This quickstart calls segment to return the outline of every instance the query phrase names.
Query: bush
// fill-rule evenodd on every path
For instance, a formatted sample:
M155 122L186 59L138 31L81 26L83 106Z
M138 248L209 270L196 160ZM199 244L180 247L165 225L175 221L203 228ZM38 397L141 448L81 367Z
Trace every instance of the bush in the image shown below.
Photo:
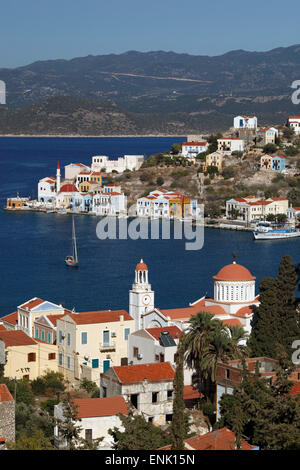
M40 403L41 408L45 411L51 416L54 416L54 406L58 404L60 402L56 399L49 399Z
M162 186L164 184L164 180L162 176L158 176L156 180L156 184L159 186Z
M94 395L91 397L99 397L100 393L99 387L96 384L96 383L85 378L83 378L80 383L80 384L79 388L84 390L88 392L89 394Z
M274 144L269 143L271 144L266 144L263 148L263 152L267 154L272 154L276 153L277 149L277 146Z
M222 171L222 175L224 179L229 179L234 177L235 175L235 171L233 167L231 166L229 166L223 169L225 170Z

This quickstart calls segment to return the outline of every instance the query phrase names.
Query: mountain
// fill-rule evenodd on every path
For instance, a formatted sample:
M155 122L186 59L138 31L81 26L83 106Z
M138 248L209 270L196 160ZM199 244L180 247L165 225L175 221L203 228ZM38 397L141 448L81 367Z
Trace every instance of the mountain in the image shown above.
M255 113L261 121L273 123L285 121L287 113L300 112L291 101L291 82L300 79L300 44L284 48L278 48L265 52L250 52L238 50L214 57L183 54L161 51L144 53L132 51L122 54L112 54L62 60L38 61L27 66L10 69L0 69L0 79L5 81L7 89L7 109L0 108L2 134L4 129L15 128L14 119L25 128L42 129L67 128L95 129L92 114L83 119L82 110L86 106L88 112L97 114L97 123L103 106L113 108L115 113L120 113L121 124L117 127L124 128L129 133L145 128L149 132L154 129L175 129L177 133L191 125L204 131L231 126L233 114L242 114ZM47 107L58 107L60 123L56 123L48 117L44 123L36 121L31 105L41 103L42 108L38 108L40 117ZM70 97L60 102L69 107L72 102L72 123L61 123L67 114L53 97ZM108 127L103 120L101 133L106 133ZM77 104L81 110L77 115L73 107ZM140 115L140 122L136 119L135 114ZM7 124L3 121L4 115L8 120ZM26 117L30 116L31 122L27 122ZM111 128L115 126L113 117Z

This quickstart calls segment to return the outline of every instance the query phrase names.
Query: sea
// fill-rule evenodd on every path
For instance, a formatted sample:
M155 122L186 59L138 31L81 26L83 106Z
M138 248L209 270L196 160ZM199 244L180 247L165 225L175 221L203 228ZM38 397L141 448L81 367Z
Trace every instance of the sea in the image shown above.
M148 266L150 283L155 293L155 305L160 308L176 308L183 307L207 294L213 295L213 276L225 265L233 262L232 254L236 252L237 262L247 267L256 278L256 290L259 294L259 282L266 276L276 276L281 257L288 253L297 265L300 261L300 239L255 241L251 232L233 231L205 228L203 249L186 251L186 240L169 239L145 240L100 240L95 232L100 218L83 215L75 216L79 264L78 269L68 268L63 261L71 251L71 216L52 213L22 212L9 212L2 210L7 197L22 196L37 197L38 180L46 176L55 176L58 160L61 167L72 162L90 164L92 155L106 155L113 158L127 154L143 154L148 158L151 154L169 150L174 142L182 142L182 137L98 138L30 138L16 138L0 137L0 173L1 177L0 192L0 317L16 311L17 306L34 297L40 298L62 304L67 308L83 311L109 309L128 309L128 293L133 283L135 266L142 258Z

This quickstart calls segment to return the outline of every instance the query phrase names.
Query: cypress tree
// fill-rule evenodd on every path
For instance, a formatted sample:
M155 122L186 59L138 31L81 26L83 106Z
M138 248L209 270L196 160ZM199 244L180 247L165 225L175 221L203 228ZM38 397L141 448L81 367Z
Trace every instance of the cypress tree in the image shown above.
M172 450L184 450L184 440L186 428L185 418L184 389L184 363L185 345L184 336L182 336L179 342L176 359L176 368L174 380L174 391L173 412L173 416L172 423L170 427L171 435L171 446Z
M258 357L265 356L273 358L276 358L276 348L279 341L279 336L280 324L277 311L278 309L278 293L276 281L271 277L265 277L260 283L260 304L254 315L253 320L252 329L248 344L250 347L252 357Z
M284 255L281 260L278 273L276 280L277 284L278 298L278 307L277 309L279 317L279 342L284 346L289 358L291 357L292 351L292 345L293 341L299 339L300 331L298 323L298 317L295 300L295 291L297 284L297 279L296 270L289 255Z

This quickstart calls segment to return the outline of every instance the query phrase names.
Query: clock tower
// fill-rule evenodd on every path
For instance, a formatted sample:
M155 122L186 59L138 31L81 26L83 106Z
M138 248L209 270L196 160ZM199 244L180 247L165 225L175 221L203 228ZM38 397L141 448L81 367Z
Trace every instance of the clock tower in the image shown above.
M142 315L150 311L154 310L154 291L151 290L151 285L148 281L148 268L141 258L141 262L136 265L135 274L135 280L129 293L129 313L131 317L135 320L135 329L139 330L143 328Z

